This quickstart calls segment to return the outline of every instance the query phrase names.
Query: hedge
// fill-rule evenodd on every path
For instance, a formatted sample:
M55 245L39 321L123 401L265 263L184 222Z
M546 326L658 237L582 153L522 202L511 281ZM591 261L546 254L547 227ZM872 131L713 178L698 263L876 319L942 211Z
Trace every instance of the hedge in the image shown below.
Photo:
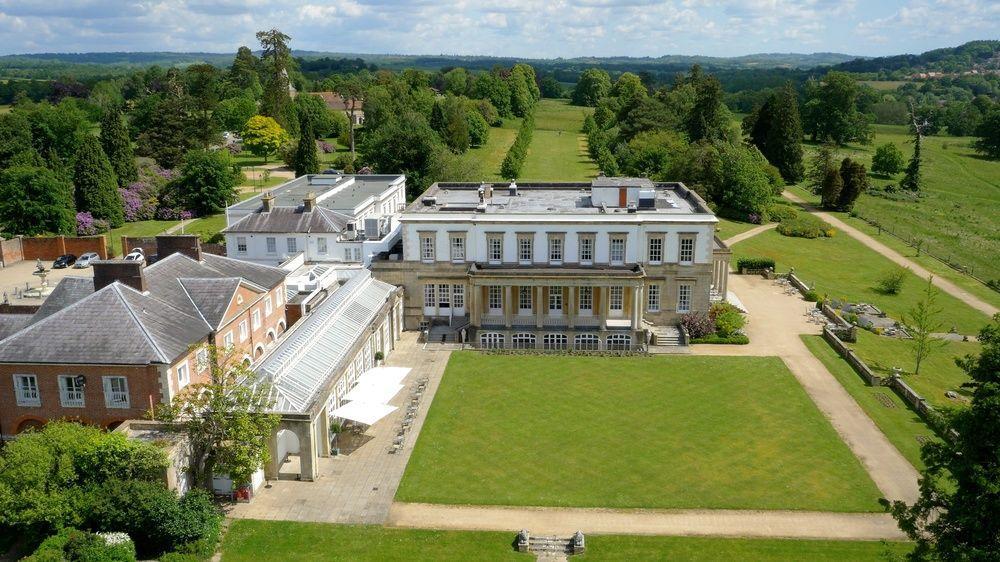
M774 269L776 264L775 260L772 258L748 256L746 257L738 257L736 263L738 272L742 273L746 270L755 270Z
M528 148L531 142L535 124L533 114L529 114L523 119L516 138L507 153L501 165L500 174L504 179L516 179L520 174L523 165L527 155Z
M710 334L703 337L690 339L692 344L727 344L744 345L749 344L749 338L744 334L735 334L728 336L721 336L717 334Z
M835 231L828 223L808 213L800 213L796 218L790 219L782 220L777 227L777 231L783 235L793 237L802 237L811 239L822 237L832 237Z

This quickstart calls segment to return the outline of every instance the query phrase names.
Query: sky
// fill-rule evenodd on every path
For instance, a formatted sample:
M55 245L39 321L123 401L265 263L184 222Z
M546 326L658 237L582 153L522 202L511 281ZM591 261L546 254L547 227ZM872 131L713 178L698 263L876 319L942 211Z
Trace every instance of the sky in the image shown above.
M866 56L916 53L978 39L1000 39L1000 0L429 0L0 0L0 54L51 52L168 51L234 52L241 44L257 48L254 32L275 26L292 37L292 49L354 53L482 55L540 58L587 56L659 56L668 54L730 56L767 52L836 52Z

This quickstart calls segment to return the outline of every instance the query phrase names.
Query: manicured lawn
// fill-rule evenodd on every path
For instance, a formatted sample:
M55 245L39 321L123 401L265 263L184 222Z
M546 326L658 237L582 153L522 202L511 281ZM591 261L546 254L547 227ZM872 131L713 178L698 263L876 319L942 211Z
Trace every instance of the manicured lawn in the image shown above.
M803 342L817 358L821 361L905 458L918 469L923 469L923 463L920 457L920 439L937 439L935 432L893 391L886 387L873 387L867 386L849 364L837 354L829 344L820 336L802 335Z
M115 256L122 254L121 241L121 236L140 237L154 236L179 223L181 221L167 221L151 220L149 221L140 221L128 223L119 228L113 229L106 234L110 253Z
M735 221L728 219L720 218L717 227L716 235L724 241L729 238L736 235L761 225Z
M855 210L863 216L873 218L907 239L917 238L923 240L930 251L974 269L977 275L985 279L1000 279L1000 239L997 235L996 221L1000 213L1000 161L986 159L971 149L972 137L929 136L922 143L924 189L923 196L917 202L897 201L866 195L859 199ZM875 125L875 142L868 146L849 146L840 151L841 155L860 159L870 169L871 158L877 146L889 142L895 144L908 160L912 151L912 138L905 126ZM872 177L874 184L898 183L902 175L891 178ZM811 145L807 150L807 158L812 149Z
M837 511L877 511L880 494L860 464L780 360L766 357L665 357L647 358L500 356L458 351L453 354L397 493L397 501L430 503L645 508L795 509Z
M279 521L235 520L229 528L222 546L222 560L226 562L257 561L261 560L286 562L323 560L366 561L403 561L426 560L469 561L532 560L534 556L516 553L512 546L515 532L474 532L388 529L376 526L353 526Z
M188 234L198 234L202 241L208 242L226 227L226 220L225 213L217 214L199 218L188 224L183 227L183 233Z
M539 101L535 111L536 126L521 175L523 180L558 181L578 181L587 180L596 176L598 172L596 164L591 160L587 150L586 137L581 131L586 114L592 110L571 105L565 100L544 99Z
M722 561L792 561L831 562L850 561L855 562L887 560L886 553L901 557L912 549L912 544L899 542L806 540L688 537L600 535L586 535L587 552L580 560L599 561L665 560L686 562L701 561L709 562Z
M910 310L921 297L921 292L926 281L911 273L907 275L901 294L885 295L875 291L876 282L885 272L898 267L889 260L850 237L839 232L832 238L810 239L783 236L772 230L734 245L733 252L739 256L766 256L776 259L778 271L784 272L794 267L797 275L821 294L826 294L832 298L845 298L853 302L862 301L875 304L897 320ZM987 316L946 293L940 292L936 303L944 309L939 318L946 332L954 325L963 334L976 334L988 320Z
M258 193L268 188L274 187L290 181L290 179L286 177L277 176L273 176L264 181L257 179L247 179L241 184L240 189L248 189L256 191Z
M970 379L954 362L955 357L981 353L981 345L974 342L948 342L944 347L925 359L919 375L912 375L914 364L912 347L909 341L891 338L881 337L866 331L859 331L857 343L848 345L873 369L882 376L890 376L893 367L901 367L903 374L903 380L936 407L954 407L962 404L946 397L944 392L951 390L961 394L968 394L961 386Z
M485 145L468 150L463 157L475 161L481 174L484 178L499 181L503 179L498 175L501 164L514 140L522 119L507 119L501 127L491 127L489 137Z

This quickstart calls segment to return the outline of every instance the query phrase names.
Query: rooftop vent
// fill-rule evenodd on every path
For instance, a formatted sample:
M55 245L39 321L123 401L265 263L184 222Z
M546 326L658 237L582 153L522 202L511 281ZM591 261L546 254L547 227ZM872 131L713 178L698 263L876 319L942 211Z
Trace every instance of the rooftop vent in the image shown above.
M422 202L424 206L432 206L436 205L437 202L436 197L432 196L422 197Z
M606 213L607 213L607 208L605 204L603 203L601 203L599 208L599 212L603 214Z
M487 205L483 203L483 204L478 205L475 210L479 213L485 213L487 209Z
M517 196L518 194L518 187L515 181L511 181L511 182L508 187L509 192L509 196Z
M627 208L627 212L630 213L636 213L637 211L637 207L635 203L628 203Z

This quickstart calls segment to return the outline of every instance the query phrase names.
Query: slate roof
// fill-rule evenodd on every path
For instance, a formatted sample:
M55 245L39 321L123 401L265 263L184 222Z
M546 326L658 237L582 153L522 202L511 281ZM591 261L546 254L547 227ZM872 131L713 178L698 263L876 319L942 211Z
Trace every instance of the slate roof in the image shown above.
M261 379L270 383L275 401L274 411L286 413L307 413L315 403L318 393L328 385L334 377L344 369L349 358L345 355L359 338L368 334L366 328L375 318L378 311L397 287L372 278L369 270L363 270L346 282L308 316L298 323L283 339L279 345L256 369Z
M32 314L0 314L0 341L26 327L30 323L33 316Z
M302 206L297 207L277 207L268 212L259 211L250 214L224 229L223 233L338 233L343 231L351 218L344 215L322 207L316 207L312 212L305 212Z
M202 263L180 253L169 256L145 269L147 292L141 293L124 284L114 283L95 292L92 279L69 277L63 279L32 319L30 324L0 342L0 362L145 365L153 363L170 363L217 328L238 287L242 284L264 291L282 283L287 272L281 269L205 254Z
M162 302L119 283L114 283L0 341L0 362L15 363L101 364L142 365L154 363L169 363L184 353L190 345L206 337L211 332L202 320L182 313Z

